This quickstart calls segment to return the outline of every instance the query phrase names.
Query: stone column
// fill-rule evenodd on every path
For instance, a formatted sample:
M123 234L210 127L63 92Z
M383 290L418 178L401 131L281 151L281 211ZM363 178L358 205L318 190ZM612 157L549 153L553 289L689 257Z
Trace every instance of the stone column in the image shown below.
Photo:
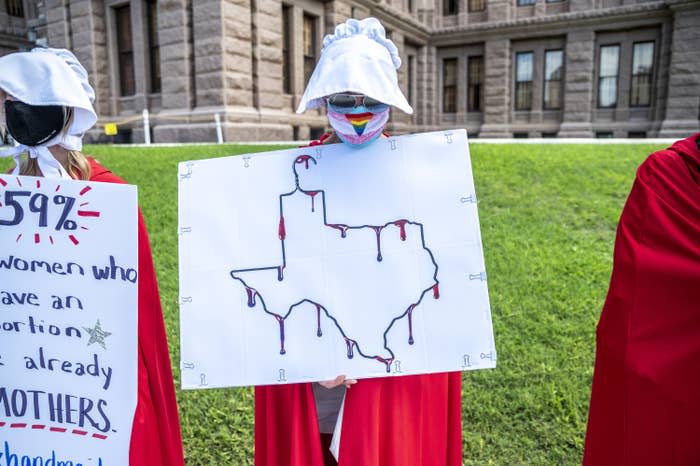
M193 0L160 0L158 4L158 27L161 67L161 115L165 116L172 115L183 117L196 107L196 90L194 57L193 18ZM197 134L188 130L188 126L177 120L170 120L163 118L153 128L153 137L155 142L167 142L196 140Z
M213 110L220 109L225 105L251 107L253 102L252 85L252 77L251 14L250 1L238 0L198 0L193 2L193 16L195 57L196 97L198 109L209 108Z
M351 4L338 0L333 0L324 4L324 31L321 31L321 39L324 34L330 34L334 32L336 25L344 22L351 17L352 12L352 8Z
M511 9L515 2L514 0L489 0L486 2L487 10L487 17L489 22L502 21L507 21L511 16Z
M254 140L259 136L254 123L260 118L258 112L254 107L255 100L254 81L257 65L254 61L253 50L255 46L252 26L253 14L257 8L256 0L198 0L193 2L194 8L195 70L197 93L197 105L196 112L210 114L214 112L222 112L224 135L226 141ZM214 126L212 122L205 125L210 131L213 139Z
M700 7L697 2L675 2L670 6L674 12L674 18L668 88L666 104L666 113L659 135L661 137L684 138L700 130L699 114L700 110L700 53L697 49L700 45L700 31L697 27L700 23Z
M72 45L70 25L70 11L69 0L46 0L47 36L49 46L55 48L63 48L72 49Z
M96 93L95 109L99 115L110 114L110 79L108 73L107 35L106 31L104 2L97 0L73 0L70 4L70 29L72 33L72 51L88 72L90 82Z
M191 14L192 0L161 0L158 5L159 11L158 22L160 46L161 70L161 107L164 112L173 111L187 111L196 105L193 71L193 42L191 24Z
M253 42L256 46L253 52L257 64L256 77L257 85L255 86L258 108L281 110L283 105L282 92L282 50L281 45L283 41L282 32L282 7L279 1L273 0L255 0L257 4L257 11L254 15L255 37Z
M509 124L511 111L511 104L510 93L513 76L511 64L511 48L509 39L493 39L485 41L485 55L484 122L479 132L479 137L511 137Z
M282 71L283 65L282 47L283 39L283 31L282 4L277 0L253 0L255 7L252 13L253 59L253 81L254 105L259 113L259 123L255 129L258 133L257 140L291 140L293 135L293 126L289 115L285 109L286 100L284 96Z
M565 71L563 119L558 136L563 137L593 137L592 124L593 83L595 66L595 33L591 30L575 30L568 33L565 54Z
M291 16L291 41L290 48L291 62L290 66L292 73L291 77L292 95L293 95L292 104L294 111L298 105L305 90L303 53L303 22L304 10L300 7L293 4Z
M439 106L437 88L437 70L436 66L437 56L437 52L435 46L427 45L420 48L417 55L417 87L416 104L414 108L417 123L423 126L426 130L430 130L432 126L436 124L437 117L436 110Z
M662 24L661 29L660 39L657 46L656 56L659 60L654 64L654 68L655 79L653 83L652 101L653 113L650 114L653 121L652 126L649 132L649 137L657 137L658 135L666 113L666 103L667 97L669 76L668 71L670 66L672 38L672 28L673 30L672 18L670 18Z

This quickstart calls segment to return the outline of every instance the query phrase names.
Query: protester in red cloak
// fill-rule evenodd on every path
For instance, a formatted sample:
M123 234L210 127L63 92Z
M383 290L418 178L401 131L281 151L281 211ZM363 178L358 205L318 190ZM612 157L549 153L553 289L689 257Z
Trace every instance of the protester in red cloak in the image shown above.
M15 157L17 165L13 172L20 175L71 178L100 182L125 183L93 159L86 158L82 152L82 132L94 124L96 116L92 107L94 92L87 79L87 73L71 52L61 49L43 49L28 53L4 56L4 67L11 67L18 72L0 76L0 105L21 106L11 124L7 115L8 128L12 136L21 144L8 155ZM133 424L129 456L129 466L181 466L184 462L176 399L161 306L147 231L140 212L138 212L138 340L137 403ZM26 85L22 72L41 82L54 81L51 86L36 88ZM50 107L27 103L44 98L54 100ZM62 89L73 95L51 95L57 89ZM9 94L9 89L15 89L26 101ZM78 102L74 107L55 103ZM21 159L23 152L30 152L30 157Z
M611 284L597 329L597 352L583 462L584 466L700 466L700 146L699 133L650 156L640 167L618 227Z
M462 461L461 401L461 372L367 379L355 382L342 375L336 379L318 384L297 384L255 387L255 466L328 466L337 464L328 449L332 435L320 429L321 417L317 411L317 405L324 406L325 390L346 387L338 459L338 466L460 466ZM396 47L387 39L383 28L375 18L360 21L350 20L337 28L335 34L324 39L324 51L302 100L299 111L326 104L335 110L335 119L328 118L335 131L314 142L310 146L341 142L363 147L380 137L388 116L389 103L411 114L411 109L397 85L395 70L400 64ZM354 114L369 122L363 132L351 128L344 118L351 122ZM368 79L364 65L371 66L375 73ZM374 92L378 88L389 91L385 94ZM383 79L382 86L375 85Z
M138 251L139 261L138 298L138 400L134 418L130 450L130 466L152 466L156 465L171 466L184 465L181 435L172 373L159 293L146 226L140 211L138 217ZM126 183L122 180L93 159L89 158L91 181L115 183Z

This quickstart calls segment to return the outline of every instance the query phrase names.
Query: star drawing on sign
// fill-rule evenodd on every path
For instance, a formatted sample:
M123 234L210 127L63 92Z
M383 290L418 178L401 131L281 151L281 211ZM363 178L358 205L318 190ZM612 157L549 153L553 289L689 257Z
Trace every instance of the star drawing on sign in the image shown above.
M90 329L91 328L82 327L90 335L90 339L87 345L89 346L93 343L97 343L101 345L103 349L106 349L105 343L105 339L111 335L110 331L109 333L102 330L101 326L99 318L94 328Z

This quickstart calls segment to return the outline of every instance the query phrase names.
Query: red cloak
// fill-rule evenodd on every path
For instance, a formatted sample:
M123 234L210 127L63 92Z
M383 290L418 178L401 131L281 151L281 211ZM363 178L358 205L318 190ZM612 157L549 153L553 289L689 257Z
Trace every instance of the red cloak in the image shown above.
M696 142L700 133L690 138L676 142L671 148L654 153L641 165L618 226L610 288L597 329L597 352L583 462L584 466L681 466L700 465L700 152Z
M138 398L133 425L130 450L130 466L179 466L184 464L181 435L172 373L159 294L146 226L139 211L138 216L138 264L139 268L138 291ZM115 183L126 183L122 179L113 174L93 159L89 159L91 170L91 181Z
M461 372L367 379L360 380L347 391L343 416L338 466L462 466L461 397ZM259 386L255 388L255 466L324 466L315 401L310 383L271 386ZM318 141L311 142L310 146L321 145L330 136L326 134Z

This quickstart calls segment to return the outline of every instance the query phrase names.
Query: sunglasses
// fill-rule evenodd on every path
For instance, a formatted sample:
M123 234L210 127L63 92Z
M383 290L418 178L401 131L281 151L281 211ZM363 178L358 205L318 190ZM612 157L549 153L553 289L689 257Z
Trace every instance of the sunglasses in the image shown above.
M347 111L352 110L359 106L363 106L370 112L375 112L382 111L388 107L388 104L386 104L368 96L363 95L343 94L333 94L325 98L328 104L334 107L334 110Z

